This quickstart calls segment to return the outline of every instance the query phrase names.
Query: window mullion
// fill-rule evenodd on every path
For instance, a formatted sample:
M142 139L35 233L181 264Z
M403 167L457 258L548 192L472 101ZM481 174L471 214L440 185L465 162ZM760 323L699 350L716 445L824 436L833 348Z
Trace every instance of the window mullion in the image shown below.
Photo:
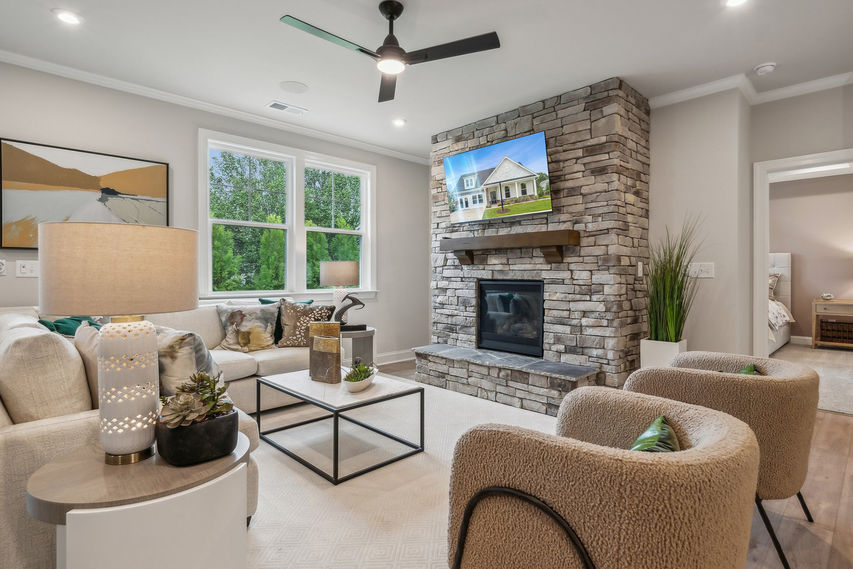
M305 207L305 180L304 176L305 162L303 158L298 156L295 160L294 171L294 181L291 202L294 206L289 209L292 217L291 224L292 229L289 234L288 247L289 254L288 267L288 275L290 279L288 283L288 290L299 292L306 290L306 277L307 273L306 266L306 239L304 205Z

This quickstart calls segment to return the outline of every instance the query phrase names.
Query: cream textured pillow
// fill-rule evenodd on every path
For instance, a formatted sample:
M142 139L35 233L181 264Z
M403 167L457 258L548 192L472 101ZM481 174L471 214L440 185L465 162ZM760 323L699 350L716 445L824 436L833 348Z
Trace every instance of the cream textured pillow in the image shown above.
M0 396L11 419L16 424L75 413L92 409L92 403L83 363L78 352L68 339L44 329L23 326L7 330L0 338Z
M100 342L99 330L89 325L89 322L83 322L77 329L75 333L73 342L83 362L89 387L92 404L92 408L96 409L99 408L99 398L98 383L99 379L98 354Z
M322 305L307 305L281 299L281 312L282 338L278 343L278 347L308 347L309 324L313 321L328 321L332 316L335 307Z
M158 344L160 389L160 395L170 396L176 393L178 387L189 380L190 376L197 372L203 372L216 379L221 380L222 373L218 365L213 360L202 338L194 332L176 330L161 326L156 326Z
M216 305L225 336L218 348L235 351L249 352L274 348L274 331L278 310L277 305L250 305L242 306Z
M775 299L775 290L778 284L779 279L782 275L779 273L774 273L769 275L769 280L768 284L769 290L769 299Z

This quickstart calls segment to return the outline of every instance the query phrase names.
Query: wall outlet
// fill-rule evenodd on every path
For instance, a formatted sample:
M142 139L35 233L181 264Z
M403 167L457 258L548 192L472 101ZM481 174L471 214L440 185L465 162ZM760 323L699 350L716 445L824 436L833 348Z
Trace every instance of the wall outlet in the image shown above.
M688 275L695 278L715 278L715 264L712 262L703 262L701 263L691 263L688 268Z
M31 278L39 278L39 262L36 260L16 260L16 277Z
M4 259L0 259L0 276L5 276L6 274L6 260Z

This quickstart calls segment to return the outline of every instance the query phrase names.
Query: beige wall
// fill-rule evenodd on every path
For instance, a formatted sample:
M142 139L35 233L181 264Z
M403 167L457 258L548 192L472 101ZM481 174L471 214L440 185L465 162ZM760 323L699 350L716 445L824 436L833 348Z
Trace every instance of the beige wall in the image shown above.
M825 152L853 147L853 85L841 87L801 96L762 104L752 108L751 146L751 157L754 162Z
M790 252L792 256L792 311L797 322L792 326L792 334L798 336L811 336L811 301L824 292L831 292L838 298L853 298L853 224L850 219L853 214L853 174L770 184L770 248L772 252Z
M677 232L686 216L699 216L702 221L700 234L704 242L696 260L715 263L715 279L700 279L698 292L685 331L688 349L744 352L751 352L750 251L751 216L750 165L749 155L750 107L739 91L732 90L652 110L651 121L650 240L654 242L663 237L666 227Z
M377 169L377 209L378 295L355 317L376 327L376 352L385 354L404 353L411 347L429 343L429 291L430 269L429 244L429 172L426 166L247 122L0 63L0 136L5 137L168 162L170 166L170 212L172 225L190 228L197 227L197 129L202 128L271 142L375 165ZM7 275L0 277L0 306L37 305L37 279L15 278L14 272L15 259L37 259L37 251L2 249L0 255L8 262Z

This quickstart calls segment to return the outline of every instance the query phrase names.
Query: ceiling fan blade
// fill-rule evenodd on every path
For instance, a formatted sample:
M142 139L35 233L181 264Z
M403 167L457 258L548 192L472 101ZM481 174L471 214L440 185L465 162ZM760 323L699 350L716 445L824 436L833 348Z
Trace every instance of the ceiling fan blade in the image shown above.
M406 63L410 64L414 64L426 62L488 50L495 49L500 47L500 42L496 32L488 33L427 48L408 52L406 56Z
M373 51L358 45L345 39L289 15L286 15L280 18L281 22L289 25L315 36L356 52L362 53L375 59L379 56Z
M380 86L378 102L383 102L393 100L395 95L396 82L397 76L390 74L382 74Z

